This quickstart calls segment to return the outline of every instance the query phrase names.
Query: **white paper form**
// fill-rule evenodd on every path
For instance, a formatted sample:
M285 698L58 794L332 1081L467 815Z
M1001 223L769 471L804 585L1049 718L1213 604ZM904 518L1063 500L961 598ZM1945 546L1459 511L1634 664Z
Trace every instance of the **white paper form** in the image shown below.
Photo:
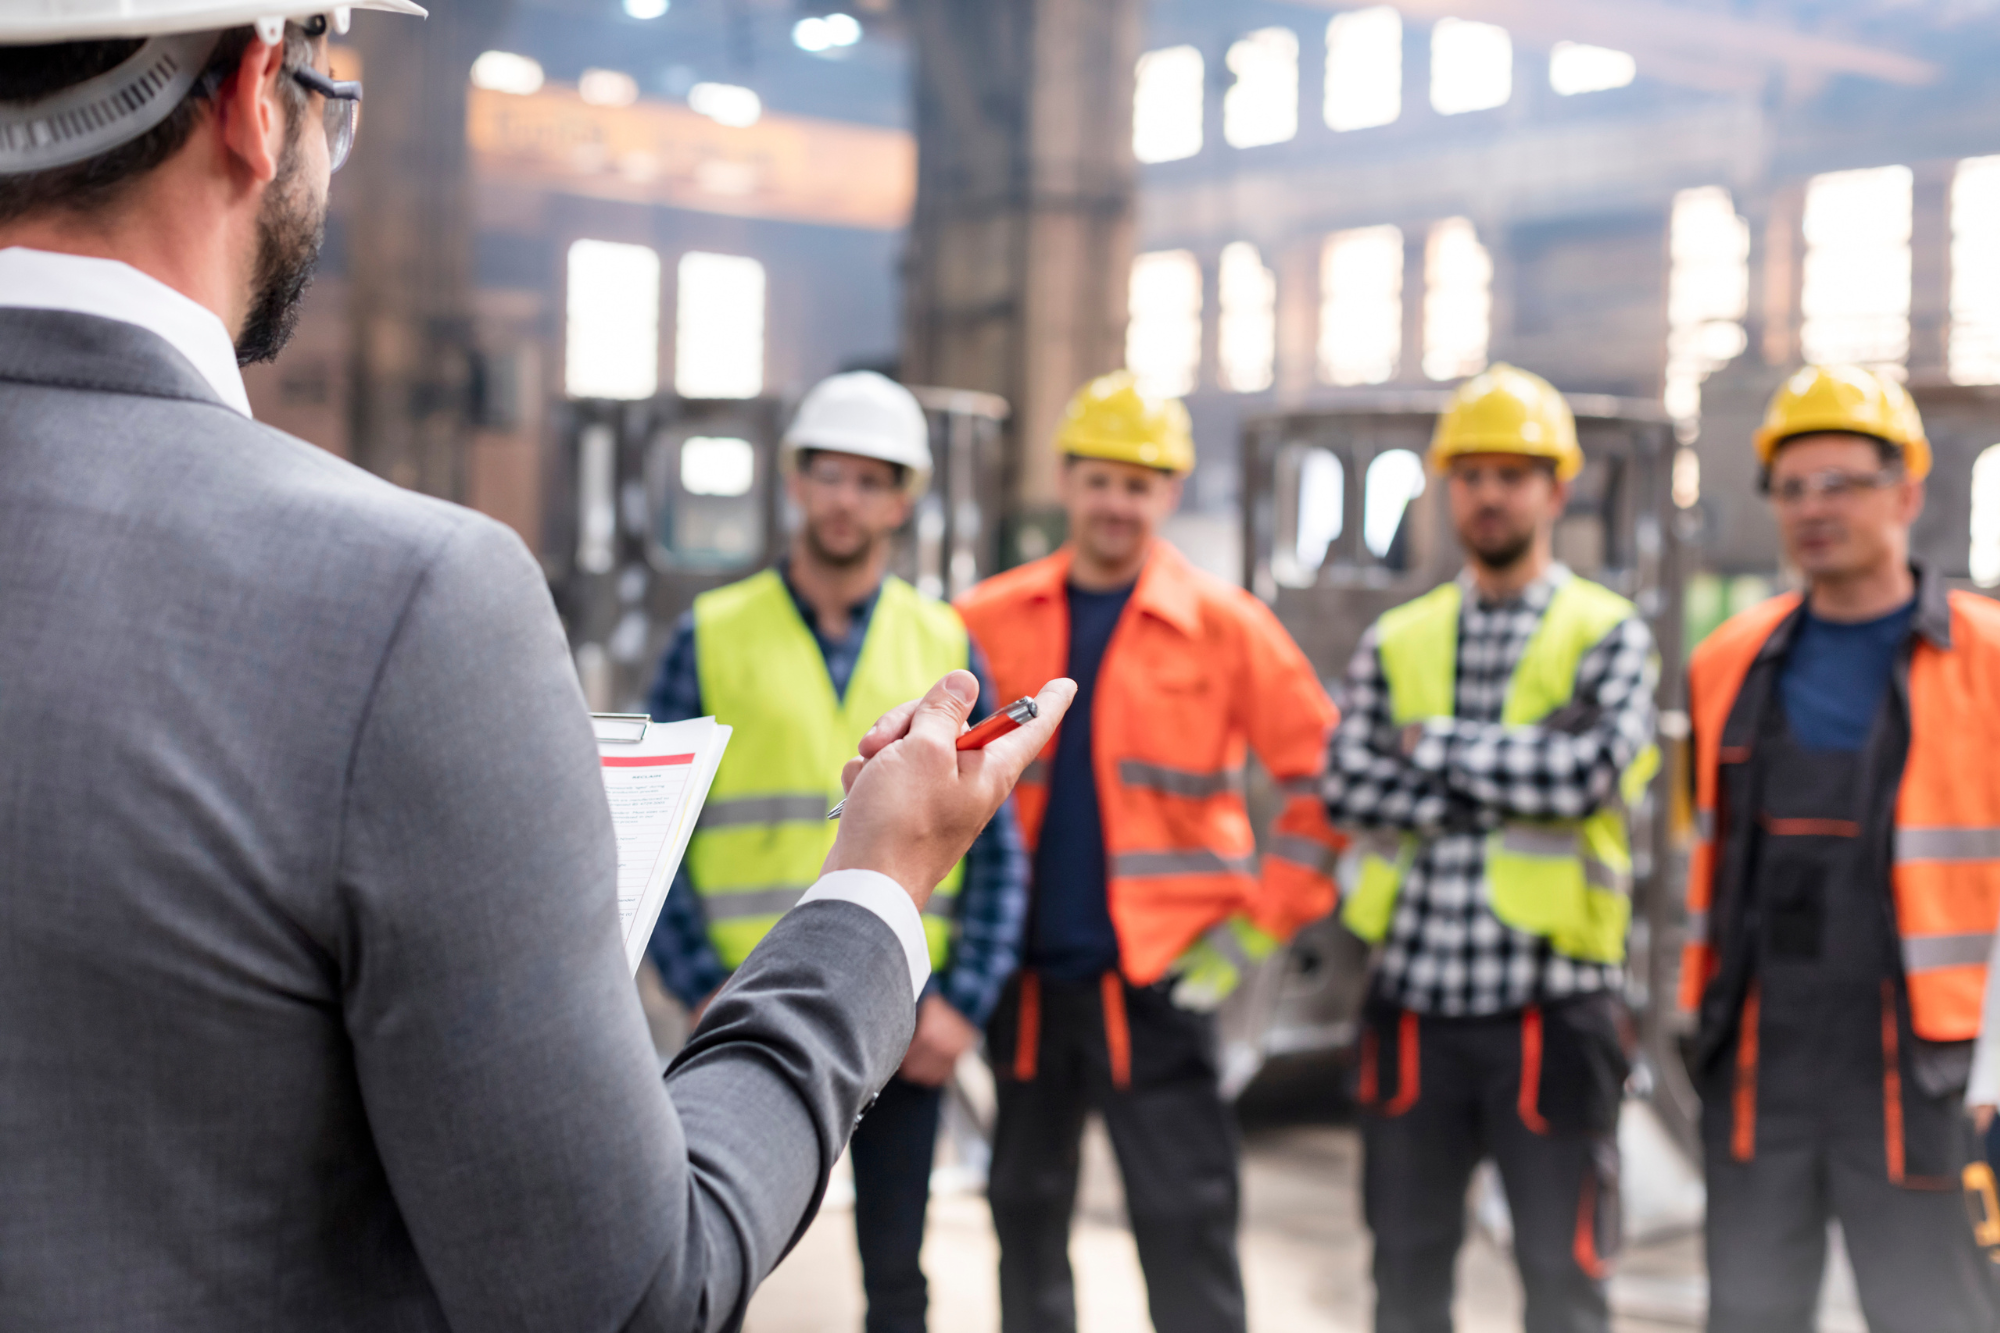
M618 845L618 900L621 928L630 966L635 973L684 853L732 730L707 717L669 724L651 723L642 717L594 715L606 792Z

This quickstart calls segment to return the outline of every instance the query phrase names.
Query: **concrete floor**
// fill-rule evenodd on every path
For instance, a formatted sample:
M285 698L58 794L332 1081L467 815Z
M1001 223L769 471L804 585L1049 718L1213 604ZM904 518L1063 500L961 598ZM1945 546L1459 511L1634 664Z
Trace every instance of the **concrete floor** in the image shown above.
M1369 1248L1358 1210L1359 1137L1350 1127L1315 1125L1251 1131L1245 1140L1243 1254L1251 1330L1270 1333L1366 1333L1373 1296L1366 1275ZM1136 1252L1123 1223L1122 1200L1107 1141L1095 1126L1086 1144L1084 1184L1072 1241L1081 1333L1146 1333L1150 1326ZM822 1213L799 1246L754 1298L745 1333L820 1333L861 1328L862 1304L851 1211L836 1204ZM967 1192L940 1193L934 1198L923 1261L931 1283L931 1328L942 1333L993 1333L997 1328L996 1245L983 1196ZM1678 1333L1700 1327L1706 1301L1698 1237L1686 1232L1627 1247L1612 1286L1617 1333ZM1520 1328L1521 1296L1510 1258L1482 1232L1476 1231L1460 1257L1456 1311L1457 1333L1512 1333ZM1835 1265L1821 1319L1822 1333L1860 1333L1843 1262Z

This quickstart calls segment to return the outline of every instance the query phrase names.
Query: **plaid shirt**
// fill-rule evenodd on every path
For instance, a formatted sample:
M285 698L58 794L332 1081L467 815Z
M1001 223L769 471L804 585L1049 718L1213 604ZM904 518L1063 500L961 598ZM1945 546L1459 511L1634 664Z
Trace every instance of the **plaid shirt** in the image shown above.
M1006 804L973 843L966 860L966 872L954 905L957 934L946 967L932 976L925 994L940 994L976 1026L984 1026L1005 981L1017 966L1027 908L1027 859L1011 804ZM707 996L729 976L709 940L701 899L682 863L647 948L668 990L690 1006ZM680 618L649 698L649 712L656 721L669 722L705 715L696 658L693 614ZM836 640L820 632L815 613L792 592L794 600L821 649L837 694L844 696L872 618L877 594L855 607L848 634ZM976 722L998 706L989 669L976 643L971 645L969 667L979 679L981 692L972 715Z
M1617 625L1579 663L1572 702L1536 726L1506 727L1499 720L1511 675L1554 592L1572 573L1558 564L1514 600L1494 604L1479 597L1466 578L1456 657L1455 717L1428 719L1413 753L1405 759L1377 646L1377 628L1367 631L1349 667L1342 720L1332 742L1324 791L1332 821L1350 828L1415 832L1422 841L1405 878L1375 967L1374 995L1409 1010L1452 1017L1509 1013L1535 1002L1619 987L1622 968L1565 959L1540 938L1506 926L1493 914L1485 873L1485 834L1510 818L1579 819L1614 799L1620 774L1653 738L1658 665L1649 630L1636 614Z

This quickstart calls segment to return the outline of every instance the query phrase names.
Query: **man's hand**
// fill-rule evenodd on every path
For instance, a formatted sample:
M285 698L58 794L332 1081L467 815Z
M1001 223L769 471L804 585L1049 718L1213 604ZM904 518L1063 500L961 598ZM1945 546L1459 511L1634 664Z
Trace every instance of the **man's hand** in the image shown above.
M1975 1133L1982 1137L1986 1134L1991 1125L1994 1118L1996 1108L1994 1104L1987 1103L1974 1105L1971 1110Z
M899 706L880 719L860 743L860 757L849 761L842 776L849 795L836 840L822 870L865 869L883 873L905 888L921 911L937 884L961 858L1013 788L1023 770L1045 747L1073 697L1076 685L1065 678L1048 682L1037 697L1039 717L979 750L957 751L954 745L977 698L978 684L972 673L958 669L940 680L921 700Z
M979 1032L953 1005L938 995L928 995L920 1005L914 1037L899 1071L901 1078L928 1087L942 1086L951 1076L960 1057L975 1044Z

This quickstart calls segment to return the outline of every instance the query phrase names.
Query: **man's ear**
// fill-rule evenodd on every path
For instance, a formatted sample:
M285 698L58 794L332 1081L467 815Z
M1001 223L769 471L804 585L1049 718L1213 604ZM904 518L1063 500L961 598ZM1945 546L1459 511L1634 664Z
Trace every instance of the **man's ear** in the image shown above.
M1551 480L1550 508L1553 517L1559 519L1566 510L1571 490L1572 482L1552 475Z
M223 80L212 102L222 144L251 185L267 184L277 177L287 135L288 109L282 84L285 46L252 39L234 71Z

